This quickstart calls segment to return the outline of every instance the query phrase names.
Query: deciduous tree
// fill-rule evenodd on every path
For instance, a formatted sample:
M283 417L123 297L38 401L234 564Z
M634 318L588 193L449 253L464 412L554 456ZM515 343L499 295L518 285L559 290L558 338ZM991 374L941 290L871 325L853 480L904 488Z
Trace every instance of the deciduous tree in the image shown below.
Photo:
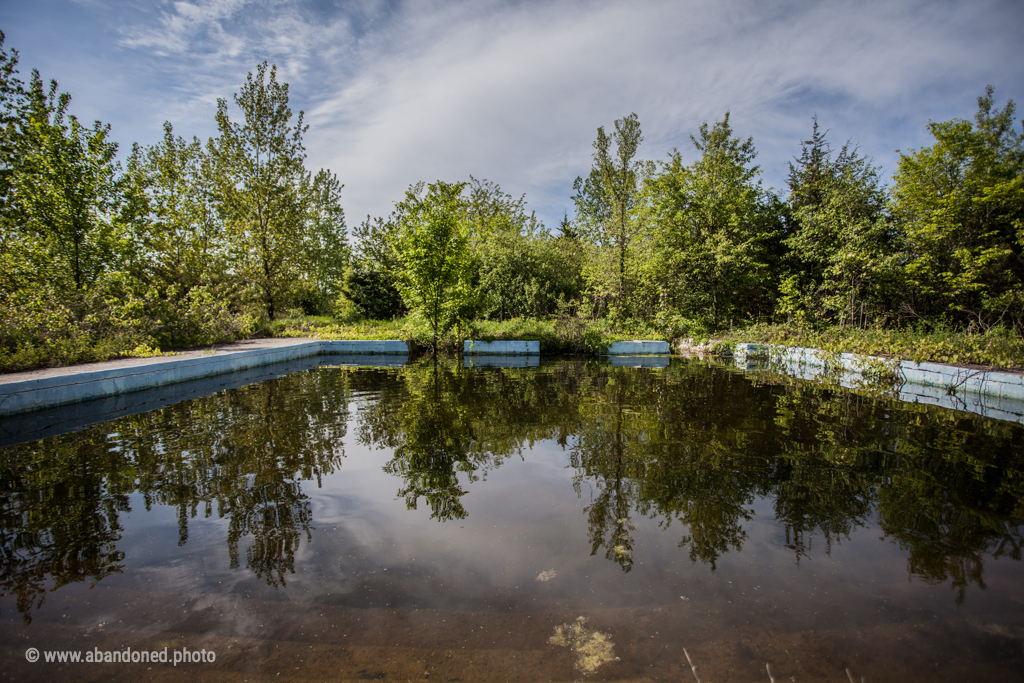
M300 293L300 302L307 314L330 312L335 300L342 290L351 255L348 245L344 211L341 205L341 190L343 186L330 171L323 169L305 180L304 223L301 239L301 254L300 273L303 289Z
M436 355L438 339L450 330L462 316L473 294L470 285L469 227L465 219L465 206L461 194L467 184L438 181L427 187L426 195L421 200L414 196L408 197L411 209L403 218L394 242L394 250L398 258L398 288L407 306L426 320L431 327L433 338L433 350Z
M705 122L691 139L701 157L689 166L684 165L678 149L673 152L649 185L652 217L657 235L653 270L667 307L688 318L700 320L712 330L745 317L764 317L769 313L772 300L770 242L778 236L772 197L759 185L760 168L752 164L756 154L752 139L734 137L728 113L711 127Z
M72 97L66 93L59 93L56 80L45 87L38 71L33 71L18 131L9 199L8 217L14 224L7 246L21 253L22 281L39 283L65 293L87 288L105 271L117 267L119 253L118 235L112 218L119 202L117 183L119 166L115 159L117 144L109 140L110 127L97 122L89 129L67 112Z
M614 131L609 137L602 126L598 128L592 168L587 178L578 177L574 183L577 223L582 236L606 251L610 257L611 270L600 274L597 279L610 279L611 293L615 300L617 314L623 315L630 288L628 261L632 244L639 227L636 211L639 198L640 182L644 174L645 164L634 158L643 139L637 115L633 113L614 122Z
M277 81L276 67L263 62L247 76L246 82L234 99L242 114L243 122L231 122L226 99L219 99L216 119L220 135L210 147L216 159L219 197L236 270L252 287L268 318L273 319L295 280L302 243L305 150L301 139L306 130L301 111L293 124L288 101L288 85Z
M198 138L187 141L180 136L175 136L170 122L164 122L164 139L160 143L143 148L136 146L128 160L125 193L126 205L133 205L134 216L124 222L131 224L137 262L132 274L145 285L155 287L164 295L171 287L182 297L195 287L219 279L224 272L224 230L218 214L215 196L213 161Z

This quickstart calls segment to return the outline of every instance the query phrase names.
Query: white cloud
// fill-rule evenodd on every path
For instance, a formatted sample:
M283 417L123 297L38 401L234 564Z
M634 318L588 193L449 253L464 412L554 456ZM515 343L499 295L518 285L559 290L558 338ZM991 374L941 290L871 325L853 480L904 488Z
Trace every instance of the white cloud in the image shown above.
M1024 66L1019 44L1024 4L991 0L931 2L878 0L813 2L737 0L523 1L479 0L472 2L366 0L362 2L231 0L180 0L156 6L88 4L97 42L105 32L116 34L116 51L65 55L69 70L81 61L102 77L71 84L77 101L143 142L157 139L161 120L171 119L180 134L212 135L215 98L232 96L259 60L276 62L283 79L290 82L294 108L307 110L309 165L331 167L346 185L345 202L349 217L386 213L408 184L417 180L490 178L514 194L524 192L550 225L568 208L572 178L587 171L596 127L635 110L644 128L643 157L661 158L676 145L691 159L688 137L702 121L717 119L729 108L736 133L754 137L769 184L781 185L787 161L808 134L814 112L838 144L851 137L891 172L896 162L892 150L927 144L926 121L972 115L975 97L991 82L1001 101L1024 93ZM77 37L91 29L75 26Z
M923 131L932 90L969 88L980 93L996 55L1007 50L1012 31L987 35L988 47L976 35L998 21L998 5L956 5L941 13L922 3L851 3L653 2L492 4L482 11L446 12L441 21L432 9L401 15L389 28L389 42L364 49L359 71L322 92L310 113L313 160L331 166L346 179L353 215L383 211L408 182L475 175L492 178L514 192L526 191L550 223L569 204L567 187L575 175L586 172L596 127L636 110L646 132L645 156L661 158L672 146L688 147L688 133L731 108L737 133L754 136L771 181L780 185L781 170L807 133L814 111L841 136L860 138L869 152L878 154L876 127L891 128L893 114L915 111L914 125Z
M207 0L197 3L183 1L175 2L166 10L161 12L157 26L132 27L125 30L122 44L128 47L152 50L159 55L181 54L191 49L194 44L201 40L207 43L219 44L220 51L237 55L243 42L242 38L228 36L223 29L223 22L231 18L244 4L244 0Z

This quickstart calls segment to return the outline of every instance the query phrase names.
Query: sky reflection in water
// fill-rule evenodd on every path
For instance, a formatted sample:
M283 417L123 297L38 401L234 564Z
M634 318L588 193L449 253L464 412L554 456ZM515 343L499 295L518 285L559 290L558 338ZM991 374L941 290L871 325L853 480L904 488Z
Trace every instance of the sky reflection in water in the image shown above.
M218 651L218 663L191 666L230 675L450 680L573 680L585 674L580 653L548 642L558 627L580 618L615 647L588 678L596 680L688 680L692 675L681 648L694 656L703 680L767 680L766 662L778 680L843 680L846 669L869 680L1015 680L1024 665L1021 528L1024 511L1024 430L1020 426L802 383L746 376L694 360L674 360L668 369L615 367L597 362L556 361L529 368L466 368L452 362L384 369L320 367L3 449L1 627L4 664L13 679L52 676L54 664L25 662L24 648L206 647ZM74 675L134 678L147 669L142 665L77 668Z

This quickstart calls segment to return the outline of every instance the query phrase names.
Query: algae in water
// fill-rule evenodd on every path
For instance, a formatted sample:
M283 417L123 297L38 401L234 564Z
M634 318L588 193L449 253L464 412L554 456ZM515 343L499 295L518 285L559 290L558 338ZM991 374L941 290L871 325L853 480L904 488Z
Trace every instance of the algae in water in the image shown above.
M596 672L599 667L608 662L619 660L614 654L614 644L608 635L586 627L586 617L580 616L572 624L563 624L555 627L554 635L549 638L549 644L571 648L576 656L576 669L587 675Z

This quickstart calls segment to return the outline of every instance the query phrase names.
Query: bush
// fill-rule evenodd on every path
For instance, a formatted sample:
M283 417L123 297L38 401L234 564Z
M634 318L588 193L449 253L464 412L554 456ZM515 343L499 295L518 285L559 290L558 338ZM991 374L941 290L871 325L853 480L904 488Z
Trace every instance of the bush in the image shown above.
M355 307L359 317L374 320L389 320L403 314L406 310L399 292L391 275L383 272L361 268L353 268L346 272L343 295Z
M685 317L677 313L670 313L662 310L655 318L655 325L662 335L670 339L687 338L706 338L709 333L707 328L703 321Z
M127 306L112 306L97 292L81 292L69 300L59 298L46 290L20 290L7 296L0 307L0 370L5 372L104 360L142 346L154 347L155 341L145 328L137 324L133 316L124 316L129 308L139 309L134 301Z
M59 295L43 287L17 290L0 301L0 371L6 372L105 360L119 356L157 356L162 348L181 348L227 342L247 336L256 329L257 321L253 315L232 310L225 297L218 297L206 287L195 288L181 298L173 288L161 295L154 287L141 296L131 288L125 274L113 273L100 280L93 288Z
M149 300L147 308L152 320L152 334L159 346L167 348L183 348L228 342L250 335L256 328L258 319L252 314L234 312L224 298L216 297L207 285L191 289L184 297L179 297L173 288L168 290L166 298L155 296Z

